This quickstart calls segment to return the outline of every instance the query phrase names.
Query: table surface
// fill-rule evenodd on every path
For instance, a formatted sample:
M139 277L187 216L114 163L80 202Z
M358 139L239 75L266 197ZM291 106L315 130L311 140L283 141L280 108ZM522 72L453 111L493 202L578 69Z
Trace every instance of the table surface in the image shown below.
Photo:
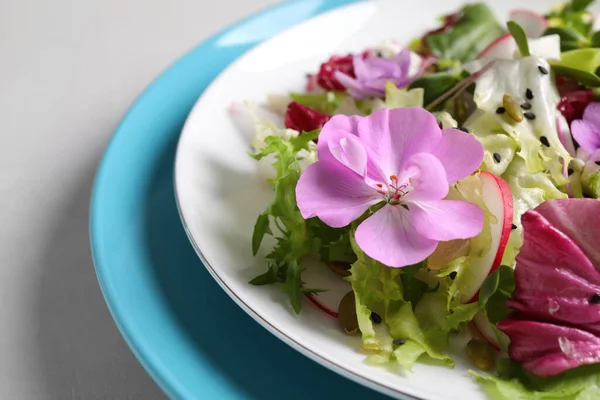
M0 207L2 217L0 229L0 399L161 399L165 397L133 357L111 318L97 284L88 243L88 206L96 167L115 128L129 106L148 83L177 58L212 34L241 18L279 0L222 0L218 2L181 0L8 0L0 2L0 161Z

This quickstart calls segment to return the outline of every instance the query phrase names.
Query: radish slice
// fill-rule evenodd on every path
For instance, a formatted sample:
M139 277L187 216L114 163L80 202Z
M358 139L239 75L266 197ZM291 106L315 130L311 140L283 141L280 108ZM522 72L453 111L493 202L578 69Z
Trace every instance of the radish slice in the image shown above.
M536 38L541 37L546 30L548 26L548 22L544 16L536 12L529 10L520 9L516 10L513 10L509 15L510 20L514 21L522 27L526 34L528 38Z
M508 185L503 179L483 170L480 175L483 184L482 189L482 197L489 211L496 217L496 221L491 224L491 239L490 250L482 257L473 259L471 266L471 271L473 275L469 286L462 294L462 298L463 302L472 302L476 297L481 286L489 274L499 267L511 232L513 215L513 201L512 194Z
M351 284L343 279L342 276L334 272L322 263L319 263L311 259L301 264L305 269L302 274L302 279L305 283L304 286L311 288L324 288L328 291L312 295L306 295L307 299L325 313L331 316L337 317L337 312L340 302L344 295L352 289Z
M576 152L573 140L567 120L562 114L558 113L557 120L557 126L558 136L561 143L570 155L574 157L576 156Z
M506 33L495 40L486 47L477 57L477 59L485 61L495 59L512 59L515 52L518 48L515 41L510 33Z
M473 319L473 323L476 328L484 339L489 342L492 347L498 351L502 351L502 346L499 341L493 326L483 312L479 312ZM503 332L499 332L505 345L508 341L507 337L505 340Z
M496 59L513 59L520 54L517 46L511 34L508 33L501 36L487 46L477 57L476 59L484 62ZM549 60L560 60L560 37L555 34L529 40L529 47L531 54Z

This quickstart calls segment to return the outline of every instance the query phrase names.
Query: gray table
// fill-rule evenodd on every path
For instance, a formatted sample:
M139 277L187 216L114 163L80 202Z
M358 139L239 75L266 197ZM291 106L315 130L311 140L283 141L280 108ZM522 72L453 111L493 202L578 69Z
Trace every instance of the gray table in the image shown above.
M211 34L246 15L277 0L222 0L211 2L204 0L3 0L0 4L0 191L0 399L160 399L164 396L136 361L115 327L98 287L88 245L88 207L95 170L105 147L119 120L140 91L169 64Z

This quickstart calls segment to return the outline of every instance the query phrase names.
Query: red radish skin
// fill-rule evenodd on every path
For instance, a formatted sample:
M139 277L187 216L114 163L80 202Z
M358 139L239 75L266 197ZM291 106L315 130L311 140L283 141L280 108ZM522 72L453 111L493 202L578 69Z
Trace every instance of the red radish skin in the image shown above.
M517 47L510 33L506 33L496 39L491 43L483 50L479 54L476 59L493 58L512 58L512 56Z
M338 318L338 313L330 309L323 304L321 303L317 300L315 295L309 293L305 293L305 297L320 310L336 319Z
M484 186L482 190L497 190L500 197L500 203L502 206L502 224L499 226L492 226L492 236L499 235L498 246L494 249L489 249L496 252L494 258L488 266L482 264L479 271L482 275L478 275L474 281L473 286L466 295L465 303L475 302L478 298L479 289L486 277L494 271L500 266L509 237L512 229L513 211L513 201L512 194L508 185L503 179L486 171L482 171L480 175ZM488 208L498 219L499 217L493 210L498 208L498 203L494 204L485 199L485 192L484 199Z
M487 319L487 318L484 314L480 312L473 317L473 324L475 328L486 341L496 350L500 352L502 351L498 340L491 327L491 323Z
M501 264L501 263L512 228L513 212L513 200L512 193L508 184L503 179L488 172L482 172L482 174L486 174L495 179L501 189L502 199L504 206L504 219L502 229L502 234L498 250L491 269L490 268L490 273L494 272Z
M512 10L509 16L510 19L518 24L522 27L526 34L528 38L536 38L540 37L544 33L548 26L548 22L544 16L536 12L531 10L522 9Z

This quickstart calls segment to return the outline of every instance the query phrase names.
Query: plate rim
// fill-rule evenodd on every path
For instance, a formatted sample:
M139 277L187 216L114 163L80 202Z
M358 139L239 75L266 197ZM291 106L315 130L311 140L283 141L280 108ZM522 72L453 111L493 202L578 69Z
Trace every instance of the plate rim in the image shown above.
M108 165L113 162L113 154L121 138L127 135L127 125L137 118L133 115L139 104L147 101L157 95L154 89L166 82L170 79L169 72L188 63L189 57L203 51L208 55L219 51L216 45L220 39L245 24L300 3L317 1L317 6L307 15L294 24L298 24L331 10L346 5L360 2L365 0L285 0L278 4L268 6L241 19L214 34L187 51L181 56L166 66L144 89L132 102L124 114L107 144L95 173L89 209L89 235L91 255L99 286L110 314L121 335L140 364L168 397L187 399L187 389L180 387L180 383L168 377L164 370L168 367L155 358L153 352L144 346L140 346L128 323L128 318L120 305L119 297L106 275L110 269L101 252L99 242L101 236L99 199L109 178ZM290 26L246 43L235 49L233 59L220 59L217 53L214 62L225 68L254 47L293 26ZM215 73L205 72L208 83L197 96L200 97L220 72ZM176 202L179 210L177 195L175 195Z
M213 266L209 263L192 234L183 212L181 205L179 191L177 187L177 165L183 151L182 138L191 115L204 94L213 85L214 79L198 98L187 118L178 141L175 155L174 184L175 200L179 216L187 237L198 257L211 276L234 302L255 321L278 339L282 341L303 355L334 372L344 377L385 395L404 400L424 400L423 398L404 392L393 386L376 381L321 355L314 350L302 344L282 331L276 326L271 323L249 305L222 279ZM340 8L346 5L351 5L364 2L369 0L349 0L339 4L336 8ZM320 12L307 18L304 22L321 14ZM214 78L221 76L228 69L225 69ZM282 32L264 40L267 41L282 33ZM256 46L263 44L258 42Z

